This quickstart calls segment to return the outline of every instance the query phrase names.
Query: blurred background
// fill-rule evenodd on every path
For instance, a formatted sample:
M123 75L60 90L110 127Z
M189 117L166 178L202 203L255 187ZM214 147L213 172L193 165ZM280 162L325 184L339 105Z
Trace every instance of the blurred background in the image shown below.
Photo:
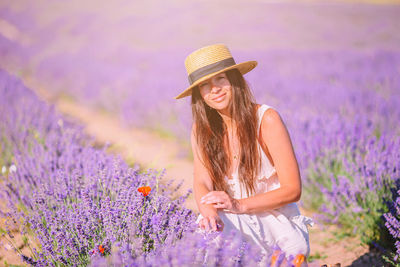
M257 69L246 76L259 101L281 107L282 112L297 111L308 108L316 102L337 109L337 102L331 101L331 92L341 102L346 101L344 94L352 88L341 88L343 84L357 88L369 78L371 73L386 71L398 72L389 60L398 55L400 36L398 32L400 22L398 1L253 1L150 1L145 2L121 1L50 1L3 1L0 5L0 36L1 66L17 75L34 79L51 94L68 96L80 103L102 109L118 116L125 125L145 127L167 131L187 140L191 119L189 99L176 101L171 99L189 85L183 62L186 56L199 47L219 42L226 43L237 61L256 60L260 63ZM334 81L338 75L345 75L347 80ZM328 91L324 86L339 87Z
M380 139L387 147L399 138L400 104L400 1L344 1L269 1L265 0L175 1L101 1L51 1L40 0L36 1L0 1L0 67L19 77L42 98L63 108L64 113L80 118L86 124L95 125L90 134L100 135L111 128L102 118L103 114L117 124L116 128L102 141L119 142L112 137L122 140L121 131L135 128L152 137L139 141L151 147L155 135L176 144L176 158L158 162L169 170L176 159L191 161L189 138L191 123L190 97L179 100L172 99L188 86L184 60L189 53L205 45L224 42L229 47L236 61L257 60L259 65L245 76L258 102L275 107L282 116L289 130L302 172L304 193L301 202L303 209L312 212L318 212L320 223L340 225L345 236L358 237L354 247L365 246L361 253L368 251L372 243L381 238L374 229L370 235L362 215L371 214L371 201L383 203L382 184L374 184L375 178L382 176L391 181L400 179L398 169L388 173L399 162L394 158L382 157L385 148L374 146ZM158 149L154 146L147 151L142 147L136 153L126 157L128 161L146 164ZM172 174L185 180L190 189L191 169L185 165ZM326 258L333 243L327 243L313 258ZM377 197L372 200L367 191L373 191ZM358 241L367 232L367 240ZM358 256L354 256L347 259L348 264ZM130 146L122 141L119 146ZM383 212L374 215L377 219Z

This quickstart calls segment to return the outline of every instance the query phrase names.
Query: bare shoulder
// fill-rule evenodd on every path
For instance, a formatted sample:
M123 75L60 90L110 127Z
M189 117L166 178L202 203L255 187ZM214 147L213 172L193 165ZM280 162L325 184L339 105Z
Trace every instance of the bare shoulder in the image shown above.
M284 126L284 123L278 111L273 108L268 108L264 113L262 117L261 124L262 128L272 128Z

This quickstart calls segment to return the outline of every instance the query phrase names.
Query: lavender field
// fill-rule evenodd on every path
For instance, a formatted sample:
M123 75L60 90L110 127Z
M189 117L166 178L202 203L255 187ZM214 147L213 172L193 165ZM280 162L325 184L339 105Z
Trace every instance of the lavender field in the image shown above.
M227 43L236 61L257 60L259 65L246 76L258 102L273 106L279 111L290 133L302 174L303 192L301 203L323 225L337 225L341 237L355 237L393 264L400 264L400 222L399 208L400 172L400 19L400 4L382 5L346 2L298 2L238 1L206 2L186 1L132 3L128 1L102 2L52 2L44 1L33 2L0 2L0 104L0 156L2 200L6 207L2 213L7 219L2 231L6 237L14 220L18 222L21 235L36 239L25 242L32 245L32 250L24 253L27 263L35 262L39 265L125 265L189 265L192 261L201 264L206 258L213 267L228 258L237 260L225 264L231 266L254 264L255 260L270 262L282 260L282 256L270 255L263 259L256 259L257 251L232 236L225 239L233 244L215 254L214 236L206 239L195 231L194 221L196 214L182 205L190 192L178 199L170 198L175 189L161 182L163 175L139 167L131 168L123 159L106 153L106 147L98 147L93 139L84 134L81 126L57 113L51 105L40 100L33 91L44 91L57 99L67 98L77 103L114 116L127 128L138 127L169 135L184 145L188 145L191 120L190 98L177 101L172 98L188 85L183 61L190 52L204 45L220 42ZM186 255L177 260L184 243L189 247ZM146 186L152 188L149 195L139 192L138 188ZM23 85L23 81L34 81L35 89Z
M215 261L217 265L228 258L233 260L226 265L233 266L239 261L243 264L255 264L258 258L256 248L232 235L224 236L224 249L216 250L216 234L204 235L196 232L195 214L182 206L187 196L183 196L174 200L170 198L171 190L160 182L163 176L151 170L140 172L138 168L130 168L119 158L108 155L101 149L93 148L91 139L83 134L80 127L73 124L54 112L54 108L41 101L19 80L1 70L0 77L2 135L1 163L3 167L1 185L1 198L7 205L7 211L3 210L1 215L7 218L4 231L8 242L13 243L13 235L10 228L15 221L20 223L19 230L31 250L32 255L26 255L20 252L25 262L35 266L68 266L110 264L139 266L182 265ZM143 192L142 187L151 187L151 192ZM186 255L181 254L182 247L185 247ZM107 260L103 257L112 254ZM263 261L271 261L269 257Z

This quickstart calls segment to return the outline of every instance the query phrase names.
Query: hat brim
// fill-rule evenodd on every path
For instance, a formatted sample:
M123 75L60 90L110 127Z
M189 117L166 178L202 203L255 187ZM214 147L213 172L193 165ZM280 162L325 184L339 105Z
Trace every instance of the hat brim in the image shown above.
M233 65L215 72L209 74L204 76L197 80L191 85L181 93L177 96L176 95L175 99L178 99L191 95L192 91L192 89L202 82L222 72L224 72L235 68L239 70L242 75L246 74L257 66L257 61L248 61Z

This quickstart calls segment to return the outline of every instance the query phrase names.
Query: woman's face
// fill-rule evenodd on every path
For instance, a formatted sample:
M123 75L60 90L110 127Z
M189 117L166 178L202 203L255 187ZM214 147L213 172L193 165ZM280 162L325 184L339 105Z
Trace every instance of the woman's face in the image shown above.
M221 112L226 111L229 106L231 100L232 92L231 84L228 79L225 72L216 75L203 82L198 85L200 93L202 97L208 106Z

